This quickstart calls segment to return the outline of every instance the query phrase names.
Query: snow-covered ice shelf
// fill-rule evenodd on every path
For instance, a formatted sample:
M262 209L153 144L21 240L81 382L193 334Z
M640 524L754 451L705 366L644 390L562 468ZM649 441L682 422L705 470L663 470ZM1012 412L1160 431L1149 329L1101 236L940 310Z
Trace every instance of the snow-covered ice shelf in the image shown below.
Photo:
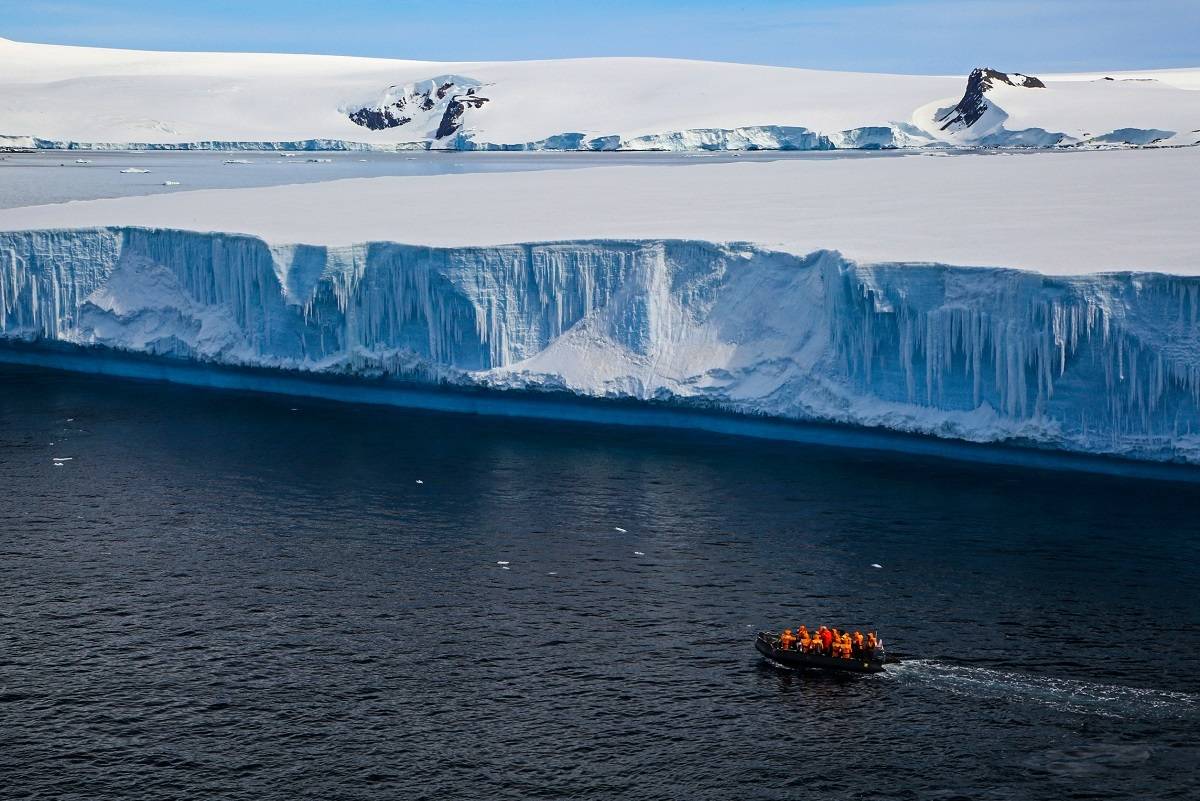
M0 336L25 340L63 342L201 362L510 390L551 390L799 420L829 421L975 441L1019 442L1070 451L1200 463L1200 234L1191 221L1200 152L1167 151L876 160L820 164L813 162L354 180L296 187L198 192L0 211Z

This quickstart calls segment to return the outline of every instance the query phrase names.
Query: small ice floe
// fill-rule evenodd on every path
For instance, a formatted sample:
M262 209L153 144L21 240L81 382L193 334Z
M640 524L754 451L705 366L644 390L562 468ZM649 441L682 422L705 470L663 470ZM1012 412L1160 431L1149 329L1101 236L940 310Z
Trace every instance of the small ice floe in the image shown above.
M133 167L131 167L120 170L120 173L125 174L147 174L151 171L147 169Z
M67 422L73 422L74 420L74 418L67 418Z
M420 485L424 483L423 480L417 479L415 482L415 483Z
M614 527L614 531L621 533L627 533L627 530L623 528L619 527Z
M549 576L556 576L558 575L556 571L551 571L546 574Z
M872 562L871 567L877 569L882 569L882 565L877 563L873 563Z
M640 551L635 551L632 553L636 556L645 556L645 553Z
M501 569L506 570L510 570L510 567L506 566L502 566Z
M165 180L162 185L165 186L176 186L180 185L180 182L175 180Z
M89 160L85 159L80 158L82 159L76 159L74 163L84 165L93 163Z
M327 158L306 158L307 163L331 163L333 159Z
M497 561L497 564L501 566L506 566L510 564L510 562L508 561Z
M73 460L73 457L52 457L53 461L59 463Z
M295 156L295 154L293 153L280 153L278 154L280 157L287 158L291 158Z
M225 164L236 164L240 165L247 164L251 164L253 161L246 159L228 159L223 162Z

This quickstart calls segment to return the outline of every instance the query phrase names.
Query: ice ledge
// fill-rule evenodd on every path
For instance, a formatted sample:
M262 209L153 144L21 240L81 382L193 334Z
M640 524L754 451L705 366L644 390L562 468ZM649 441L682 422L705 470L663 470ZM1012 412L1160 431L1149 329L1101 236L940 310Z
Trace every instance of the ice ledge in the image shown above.
M252 236L125 228L0 233L0 338L111 349L206 364L271 369L362 380L485 388L500 392L569 394L796 421L836 423L982 443L1014 443L1067 451L1200 465L1200 279L1147 273L1052 277L1018 271L929 264L858 264L830 250L799 256L745 244L678 240L597 240L480 247L438 248L381 242L342 247L270 245Z
M998 132L968 141L941 140L911 124L898 123L891 125L876 125L824 133L797 126L767 125L730 128L697 128L634 136L613 135L591 136L576 132L564 132L533 141L506 143L478 140L470 130L439 139L431 138L390 143L369 143L351 140L321 138L279 141L257 140L200 140L165 143L73 140L30 137L0 137L0 149L5 147L4 139L22 143L18 149L109 151L239 151L298 152L321 151L352 152L461 151L510 152L716 152L870 150L924 149L956 151L997 150L1070 149L1098 150L1189 147L1200 145L1200 137L1186 143L1172 140L1177 132L1154 129L1124 128L1102 135L1081 139L1037 128Z

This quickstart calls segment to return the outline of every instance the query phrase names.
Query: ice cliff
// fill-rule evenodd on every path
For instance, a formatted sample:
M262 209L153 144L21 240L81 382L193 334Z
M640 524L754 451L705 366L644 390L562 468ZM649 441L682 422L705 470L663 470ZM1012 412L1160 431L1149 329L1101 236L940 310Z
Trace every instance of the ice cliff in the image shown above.
M0 233L0 337L35 343L53 341L224 365L243 365L497 389L553 390L606 398L624 398L798 420L830 421L977 441L1011 441L1071 451L1116 454L1145 459L1200 463L1200 278L1126 273L1054 278L1022 271L925 264L857 264L830 250L797 256L747 245L683 241L588 241L445 249L378 242L349 247L272 246L254 237L131 228L105 229Z

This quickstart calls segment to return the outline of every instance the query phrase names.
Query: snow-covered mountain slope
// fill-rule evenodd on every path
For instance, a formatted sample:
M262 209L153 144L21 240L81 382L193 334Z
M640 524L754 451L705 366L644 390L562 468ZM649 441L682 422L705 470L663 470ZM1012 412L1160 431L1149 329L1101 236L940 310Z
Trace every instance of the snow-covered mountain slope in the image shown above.
M0 339L106 348L169 359L383 379L621 399L795 420L838 422L976 441L1017 442L1064 450L1200 463L1200 233L1191 221L1200 150L856 159L363 180L267 189L211 191L0 211ZM1050 275L1002 266L1043 267Z
M1182 145L1200 141L1196 88L1180 88L1193 85L1191 73L1177 71L1161 78L1147 77L1104 76L1088 80L1054 80L977 68L969 77L963 96L953 106L938 100L918 110L914 116L916 124L931 135L956 144L1051 146L1082 143L1144 145L1157 144ZM1129 124L1133 120L1157 119L1162 124Z
M410 146L470 149L816 149L936 145L1121 144L1194 144L1200 137L1200 71L1167 70L1128 76L1040 76L1044 91L998 83L984 93L990 113L973 130L945 129L937 112L955 106L971 88L963 77L878 75L662 59L608 58L530 62L442 63L322 56L144 52L29 44L0 40L0 134L37 137L42 145L264 147Z

